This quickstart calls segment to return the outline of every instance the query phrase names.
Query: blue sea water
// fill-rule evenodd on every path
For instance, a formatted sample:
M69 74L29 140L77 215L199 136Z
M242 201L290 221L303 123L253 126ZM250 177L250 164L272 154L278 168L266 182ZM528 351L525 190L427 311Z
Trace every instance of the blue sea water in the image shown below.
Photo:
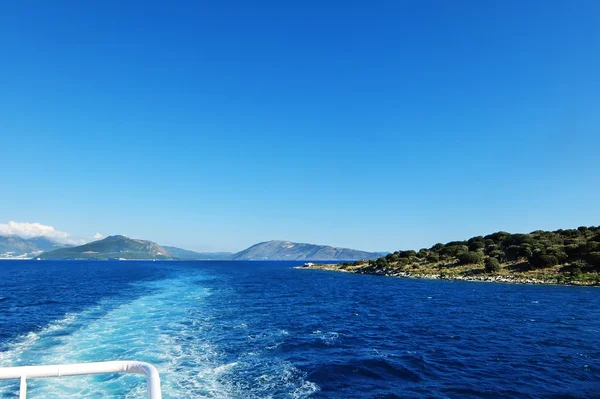
M467 398L471 397L560 398L600 398L600 291L596 288L515 285L403 279L292 269L299 262L106 262L0 261L0 366L8 366L130 359L155 363L162 375L165 398ZM144 398L144 378L128 375L30 380L30 398ZM0 382L0 398L17 396L18 382Z

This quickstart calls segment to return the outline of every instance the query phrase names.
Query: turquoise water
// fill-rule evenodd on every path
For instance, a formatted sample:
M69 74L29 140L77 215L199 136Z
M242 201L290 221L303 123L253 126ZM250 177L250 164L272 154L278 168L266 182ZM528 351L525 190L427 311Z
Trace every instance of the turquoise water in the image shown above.
M293 262L0 262L0 366L130 359L152 362L161 370L165 398L325 398L600 397L600 291L594 288L514 285L399 279L293 269ZM84 396L90 398L144 398L144 379L137 376L108 375L30 381L30 398L60 398ZM14 397L19 389L16 381L0 383L0 397Z

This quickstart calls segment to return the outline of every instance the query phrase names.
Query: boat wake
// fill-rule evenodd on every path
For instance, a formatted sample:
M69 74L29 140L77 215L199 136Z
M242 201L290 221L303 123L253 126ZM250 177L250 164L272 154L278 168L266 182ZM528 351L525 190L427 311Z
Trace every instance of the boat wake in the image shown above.
M206 277L191 274L165 280L144 283L144 295L116 306L109 300L79 313L66 315L62 320L54 322L37 332L31 332L10 344L4 352L0 352L0 367L40 364L57 364L115 360L139 360L155 364L161 373L164 398L262 398L267 397L290 398L305 398L319 389L316 385L305 380L305 375L290 363L269 353L272 340L266 340L262 347L252 344L252 351L233 351L221 337L222 326L217 315L218 309L213 309L210 304L211 290L202 286ZM144 398L145 381L138 376L124 375L108 375L31 380L29 384L30 397L47 397ZM18 390L18 381L0 385L0 397L15 395ZM266 333L277 336L280 332Z

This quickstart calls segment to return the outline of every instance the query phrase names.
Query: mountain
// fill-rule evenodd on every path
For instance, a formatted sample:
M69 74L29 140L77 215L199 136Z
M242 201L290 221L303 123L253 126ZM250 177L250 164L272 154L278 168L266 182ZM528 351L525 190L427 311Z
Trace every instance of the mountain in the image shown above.
M29 242L34 244L39 250L46 251L52 250L60 248L73 246L72 245L62 244L59 243L46 237L41 236L39 237L34 237L27 240Z
M273 260L321 260L325 261L338 260L367 260L377 258L385 254L361 251L350 249L319 245L298 243L294 243L287 241L271 241L256 244L243 251L233 254L227 252L209 253L204 253L192 251L170 246L162 246L152 241L133 239L120 235L114 235L101 240L74 247L65 247L40 253L38 247L35 257L42 259L81 259L99 260L114 259L159 259L163 260L174 259L201 260L260 260L264 259ZM27 249L30 253L33 249ZM44 244L40 241L39 246Z
M120 235L115 235L80 246L58 249L42 253L37 257L41 259L90 259L95 260L118 259L172 259L175 257L170 254L168 250L152 241L133 239Z
M45 237L35 237L27 239L14 235L8 236L0 236L0 259L7 259L30 258L43 252L49 250L61 248L65 246Z
M38 247L33 243L20 237L11 235L12 236L0 236L0 258L23 258L30 257L35 253L41 253Z
M368 252L357 250L320 245L300 243L295 243L287 241L275 241L261 242L233 255L230 259L235 260L365 260L374 259L380 257L383 253Z
M170 246L163 246L173 257L182 259L199 260L220 260L227 259L231 257L232 253L228 252L217 252L213 253L205 252L198 252L192 251Z

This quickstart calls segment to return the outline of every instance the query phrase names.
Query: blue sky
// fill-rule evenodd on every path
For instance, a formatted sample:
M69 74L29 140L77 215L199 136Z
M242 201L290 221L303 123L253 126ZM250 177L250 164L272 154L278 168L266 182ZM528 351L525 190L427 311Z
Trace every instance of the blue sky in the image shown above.
M376 250L415 248L500 230L515 232L594 225L600 223L600 3L596 1L271 1L85 2L73 1L6 2L0 8L0 127L1 169L0 222L37 222L87 240L95 234L122 234L197 250L239 250L261 240L282 239Z

